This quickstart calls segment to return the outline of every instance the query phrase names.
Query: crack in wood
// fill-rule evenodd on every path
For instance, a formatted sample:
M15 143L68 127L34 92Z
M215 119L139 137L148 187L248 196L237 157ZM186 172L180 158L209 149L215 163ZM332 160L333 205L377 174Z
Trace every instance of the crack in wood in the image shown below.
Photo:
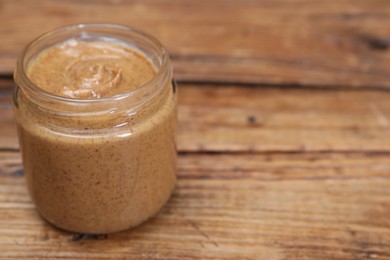
M219 247L219 245L215 240L211 239L209 235L203 231L197 226L195 222L191 221L189 221L190 225L203 237L208 241L215 245L215 247Z
M360 86L356 86L352 87L348 85L336 84L329 85L323 84L305 84L285 81L280 83L266 82L259 81L255 82L240 81L236 80L228 81L219 80L187 79L176 77L175 80L176 83L181 86L186 85L193 85L218 87L231 86L249 87L277 89L312 89L328 91L336 90L345 91L377 91L390 92L390 88L388 87L374 85ZM3 88L3 89L12 88L15 86L12 75L2 74L0 77L0 89Z

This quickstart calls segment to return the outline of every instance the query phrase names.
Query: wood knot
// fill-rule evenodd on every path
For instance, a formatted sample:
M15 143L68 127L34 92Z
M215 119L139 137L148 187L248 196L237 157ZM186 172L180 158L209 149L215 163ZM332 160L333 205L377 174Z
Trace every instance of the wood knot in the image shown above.
M71 237L70 241L75 242L77 242L81 240L98 240L107 239L108 236L105 234L98 235L88 234L76 234Z
M19 169L15 170L12 174L12 176L17 177L25 176L24 175L24 170L22 169Z
M252 126L261 127L263 124L262 119L261 117L257 117L254 115L249 115L246 117L246 121L248 125Z
M256 121L256 117L253 115L248 115L247 118L247 123L250 124L254 124Z
M371 49L375 51L386 51L389 47L389 41L385 39L368 36L365 36L361 38L364 43Z

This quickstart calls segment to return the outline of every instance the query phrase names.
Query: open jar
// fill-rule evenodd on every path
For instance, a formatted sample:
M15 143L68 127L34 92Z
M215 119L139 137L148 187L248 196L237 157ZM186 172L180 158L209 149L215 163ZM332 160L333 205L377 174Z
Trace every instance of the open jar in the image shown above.
M108 233L124 230L139 224L158 212L169 198L174 188L176 177L176 147L175 143L176 121L176 87L173 80L171 63L166 51L158 41L151 36L123 26L108 24L81 24L55 30L44 35L31 42L23 52L18 61L14 77L17 86L14 93L14 113L16 118L25 174L29 192L38 212L47 220L56 226L69 231L94 234ZM104 81L104 87L112 87L118 77L126 78L126 68L117 69L123 74L118 76L104 64L105 60L99 60L99 64L94 64L93 59L84 59L83 64L78 61L70 61L70 64L54 63L48 66L57 76L49 81L44 69L39 76L31 67L43 61L39 57L59 46L64 49L70 41L73 45L77 43L98 43L111 44L142 57L156 69L154 75L138 86L123 91L107 97L104 91L99 94L99 80ZM69 68L74 68L76 63L84 68L87 74L77 74L77 81L97 83L86 85L88 96L77 96L80 87L69 84L61 87L61 77L69 78ZM73 90L73 94L68 95L50 91L52 84L55 89ZM38 85L33 76L45 77ZM82 53L72 53L76 60ZM102 80L102 73L107 73L107 80ZM142 79L142 70L136 75Z

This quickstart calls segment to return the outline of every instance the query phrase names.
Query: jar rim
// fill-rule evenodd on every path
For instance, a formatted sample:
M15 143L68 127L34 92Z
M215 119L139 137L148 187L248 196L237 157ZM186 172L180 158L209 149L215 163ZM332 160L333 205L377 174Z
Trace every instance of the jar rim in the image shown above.
M170 69L169 65L170 65L168 53L162 44L152 35L142 31L123 25L108 23L82 23L78 24L60 27L45 33L37 37L28 44L23 50L17 61L16 69L14 75L15 82L20 86L22 84L30 90L38 95L61 102L80 104L89 104L96 103L117 101L132 97L138 93L152 87L165 76L165 72ZM109 97L105 97L93 99L81 99L61 96L47 91L41 88L31 81L26 72L24 64L25 58L28 52L39 43L51 37L61 33L75 31L85 29L99 29L97 28L106 29L114 29L120 31L134 34L150 42L160 51L159 55L160 65L156 74L150 80L134 89ZM81 30L78 34L82 34ZM77 35L76 33L73 37Z

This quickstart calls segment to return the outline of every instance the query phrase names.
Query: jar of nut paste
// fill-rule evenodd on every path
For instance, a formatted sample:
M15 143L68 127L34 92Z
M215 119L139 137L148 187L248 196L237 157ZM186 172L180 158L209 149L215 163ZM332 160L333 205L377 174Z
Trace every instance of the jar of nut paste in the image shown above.
M139 224L156 214L168 200L174 188L176 177L176 147L175 143L176 115L176 87L173 81L171 61L166 51L157 39L147 34L123 26L108 24L82 24L54 30L36 39L27 46L18 60L14 77L17 86L14 93L14 109L28 189L37 210L43 218L60 228L74 232L94 234L108 233L124 230Z

